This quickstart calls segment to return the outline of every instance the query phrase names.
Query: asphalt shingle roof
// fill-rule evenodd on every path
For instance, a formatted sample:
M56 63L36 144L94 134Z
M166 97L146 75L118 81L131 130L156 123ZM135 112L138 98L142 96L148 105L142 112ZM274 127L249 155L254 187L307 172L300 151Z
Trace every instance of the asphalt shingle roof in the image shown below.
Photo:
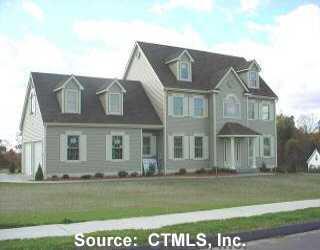
M145 92L140 82L136 81L118 80L122 86L126 89L123 106L124 108L124 116L110 115L106 115L101 103L96 93L100 88L113 81L115 79L90 77L82 76L75 76L78 81L80 82L84 89L82 92L82 110L81 114L65 114L61 113L56 94L54 91L58 84L68 79L71 75L44 73L32 72L32 77L35 87L41 113L44 122L78 123L134 124L158 125L162 125L162 123Z
M242 57L219 54L210 52L170 46L143 42L137 42L143 51L160 80L165 87L201 90L208 90L213 89L228 70L232 67L236 70L239 70L247 68L251 62ZM169 68L165 63L168 59L178 57L176 56L186 49L195 61L192 64L192 82L182 81L177 80L176 78ZM271 90L262 78L260 77L260 90L250 89L250 93L257 95L272 97L277 97L275 93Z
M253 130L238 123L231 122L227 122L227 124L226 122L220 131L219 131L218 135L245 135L251 136L249 135L260 135L259 133Z

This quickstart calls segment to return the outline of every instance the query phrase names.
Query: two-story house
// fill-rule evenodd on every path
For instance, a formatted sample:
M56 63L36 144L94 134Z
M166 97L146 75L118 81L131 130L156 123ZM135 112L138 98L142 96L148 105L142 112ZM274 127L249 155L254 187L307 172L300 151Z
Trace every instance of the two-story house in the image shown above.
M201 168L218 167L231 168L240 171L253 171L264 164L268 167L277 166L276 143L275 104L277 97L260 76L260 66L255 60L249 61L243 58L183 48L140 42L136 42L132 51L122 80L85 77L81 76L38 73L31 73L20 127L23 139L23 172L28 175L34 175L37 167L40 163L46 176L67 174L72 175L94 174L98 172L109 174L115 174L122 170L143 174L143 159L156 159L159 167L164 174L176 172L181 168L191 171Z

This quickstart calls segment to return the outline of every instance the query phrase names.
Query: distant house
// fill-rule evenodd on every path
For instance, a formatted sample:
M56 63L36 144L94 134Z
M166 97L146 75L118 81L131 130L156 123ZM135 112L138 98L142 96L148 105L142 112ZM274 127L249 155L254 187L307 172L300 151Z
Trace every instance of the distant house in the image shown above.
M311 169L320 169L320 154L318 150L316 148L313 153L311 155L307 161L308 167L308 172Z

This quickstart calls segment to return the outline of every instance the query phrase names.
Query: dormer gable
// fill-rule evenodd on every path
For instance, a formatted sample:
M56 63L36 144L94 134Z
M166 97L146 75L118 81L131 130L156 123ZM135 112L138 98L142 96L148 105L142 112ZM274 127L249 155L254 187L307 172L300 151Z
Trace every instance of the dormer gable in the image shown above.
M114 81L106 81L106 82L101 88L97 90L96 95L98 95L101 103L104 109L106 115L123 115L123 107L124 95L126 92L126 90L122 85L117 79L112 80Z
M55 93L62 113L71 114L81 114L81 108L82 110L81 104L83 87L82 85L77 78L73 75L71 75L68 79L57 84L57 85L54 90Z
M192 81L192 64L194 61L193 57L191 56L187 49L183 50L183 51L169 57L165 62L169 67L173 74L176 76L177 80L182 81Z
M261 70L261 69L260 65L255 61L257 60L251 60L253 61L249 61L246 66L236 71L239 73L239 74L241 78L242 78L249 88L259 89L260 87L259 78L259 74Z

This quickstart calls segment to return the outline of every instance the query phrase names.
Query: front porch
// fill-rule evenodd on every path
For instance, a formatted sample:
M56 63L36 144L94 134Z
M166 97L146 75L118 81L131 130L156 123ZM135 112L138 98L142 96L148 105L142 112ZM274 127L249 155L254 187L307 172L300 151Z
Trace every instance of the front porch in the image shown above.
M259 141L258 139L259 133L256 132L240 124L234 123L226 123L223 127L218 134L218 146L220 146L220 153L217 157L221 159L218 162L225 168L235 169L239 172L255 172L257 168L258 147L257 146Z

